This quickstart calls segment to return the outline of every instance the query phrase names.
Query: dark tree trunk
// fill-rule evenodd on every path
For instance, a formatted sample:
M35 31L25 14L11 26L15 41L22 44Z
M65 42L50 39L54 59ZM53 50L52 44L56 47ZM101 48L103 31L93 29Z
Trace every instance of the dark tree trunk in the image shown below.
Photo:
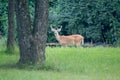
M15 6L14 8L15 2L15 0L8 0L8 27L9 25L8 29L8 33L7 46L7 50L9 53L13 53L14 51L14 25L15 27L14 22L14 12Z
M18 32L18 39L20 52L20 56L19 63L22 64L30 64L31 62L30 56L31 54L31 40L30 42L31 38L31 31L30 27L31 29L30 16L28 4L28 0L16 0L16 16L17 20Z
M45 61L45 50L47 37L47 33L48 21L48 0L35 0L35 16L34 21L33 36L34 38L32 48L33 53L32 51L33 56L32 57L34 61L36 64L41 63Z
M16 11L17 15L17 19L18 31L18 35L20 51L20 58L19 63L22 64L40 64L44 62L45 60L45 50L47 35L48 18L48 0L36 0L35 7L35 14L33 30L32 32L31 28L30 17L28 5L28 0L19 0L15 1L17 2L17 13Z

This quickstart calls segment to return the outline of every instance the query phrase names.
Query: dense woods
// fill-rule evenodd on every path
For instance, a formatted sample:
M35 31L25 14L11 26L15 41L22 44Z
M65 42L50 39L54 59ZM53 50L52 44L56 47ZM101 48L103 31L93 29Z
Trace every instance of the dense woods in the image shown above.
M117 46L120 45L120 0L49 0L49 7L50 5L49 12L49 25L51 25L56 28L61 26L62 24L62 30L60 34L63 35L80 34L84 36L85 38L85 42L90 42L92 41L94 43L103 43L115 45ZM7 24L8 20L8 0L0 0L0 32L2 36L3 37L7 37L8 23ZM35 7L34 3L34 0L29 0L29 5L31 21L32 23L34 20L34 16L35 12L34 7ZM56 40L53 34L50 30L50 27L48 26L49 27L48 32L48 37L47 42L55 42ZM17 37L17 32L15 32L15 39L17 43L18 35ZM30 24L34 25L33 23Z
M62 31L63 30L61 34L67 35L74 34L79 33L77 34L82 34L85 38L85 42L91 42L96 43L100 42L110 44L120 44L120 1L118 0L56 0L51 0L50 3L51 6L50 11L50 24L52 24L56 27L59 27L57 26L62 25L63 27Z

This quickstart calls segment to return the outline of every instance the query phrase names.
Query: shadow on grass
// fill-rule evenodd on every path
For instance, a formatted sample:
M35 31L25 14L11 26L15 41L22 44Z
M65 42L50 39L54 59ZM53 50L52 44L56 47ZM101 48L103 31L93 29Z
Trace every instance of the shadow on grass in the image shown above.
M6 54L6 50L0 50L0 54Z
M56 65L48 63L46 63L42 65L31 65L23 64L21 65L17 63L14 63L17 61L10 61L12 62L8 61L10 62L7 61L9 60L5 61L5 63L1 63L0 65L0 69L15 69L22 70L20 69L25 70L38 70L51 71L58 71L56 72L62 71L57 67L56 66ZM12 56L10 55L14 55L15 54L10 54L9 51L8 53L6 49L2 50L4 49L0 50L0 54L5 55L7 55L5 54ZM17 51L16 53L18 53ZM8 55L8 57L9 57L9 56Z
M15 69L16 68L17 70L17 65L15 64L2 64L4 65L0 65L0 69Z
M6 64L0 65L0 69L12 69L25 70L29 70L27 71L34 70L38 70L49 71L53 71L60 72L61 70L54 65L50 64L36 65L24 65L26 64L22 65L18 64L17 63L15 64Z

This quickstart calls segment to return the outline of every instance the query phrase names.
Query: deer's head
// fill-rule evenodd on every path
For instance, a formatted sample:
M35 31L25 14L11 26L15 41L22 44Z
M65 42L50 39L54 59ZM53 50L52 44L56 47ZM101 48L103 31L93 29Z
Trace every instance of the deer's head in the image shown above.
M49 27L51 27L51 31L55 33L53 34L56 36L60 35L57 33L60 32L62 27L63 26L59 27L61 28L55 29L51 26Z

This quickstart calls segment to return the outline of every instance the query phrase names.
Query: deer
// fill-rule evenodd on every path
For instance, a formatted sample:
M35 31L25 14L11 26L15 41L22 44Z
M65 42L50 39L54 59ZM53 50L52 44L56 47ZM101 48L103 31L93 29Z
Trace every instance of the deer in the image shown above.
M60 28L56 29L54 29L51 25L50 27L52 32L54 32L55 37L57 41L58 41L61 46L67 46L72 45L76 45L76 47L81 47L80 43L81 45L81 42L83 46L84 43L84 37L81 35L77 34L65 36L63 35L61 35L63 36L59 35L60 30L61 32L62 25Z

